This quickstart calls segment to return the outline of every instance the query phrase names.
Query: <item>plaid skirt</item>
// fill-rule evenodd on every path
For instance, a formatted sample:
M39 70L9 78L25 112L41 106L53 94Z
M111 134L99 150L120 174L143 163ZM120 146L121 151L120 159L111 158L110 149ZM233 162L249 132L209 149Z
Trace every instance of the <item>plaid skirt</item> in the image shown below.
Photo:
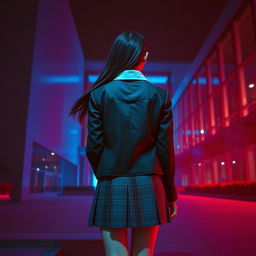
M89 226L108 227L114 227L118 228L127 227L140 227L156 225L170 223L171 221L167 204L167 200L161 175L155 174L147 174L140 176L107 176L98 181L93 197L87 225Z

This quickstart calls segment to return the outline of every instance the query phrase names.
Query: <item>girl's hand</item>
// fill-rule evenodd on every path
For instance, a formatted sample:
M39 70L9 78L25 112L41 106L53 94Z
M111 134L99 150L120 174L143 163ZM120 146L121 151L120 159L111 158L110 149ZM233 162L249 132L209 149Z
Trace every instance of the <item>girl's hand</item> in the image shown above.
M172 219L176 218L177 214L177 211L178 207L176 203L176 201L174 202L168 202L168 206L169 212L171 219Z

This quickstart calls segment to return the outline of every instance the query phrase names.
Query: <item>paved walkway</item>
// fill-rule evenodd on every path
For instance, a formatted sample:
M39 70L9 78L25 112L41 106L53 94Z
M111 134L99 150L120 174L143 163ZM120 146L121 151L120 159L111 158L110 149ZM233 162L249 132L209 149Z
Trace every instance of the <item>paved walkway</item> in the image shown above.
M172 223L160 226L155 252L156 256L256 256L256 202L254 202L185 195L180 194L177 203L179 209L177 218ZM27 200L20 202L0 202L0 239L7 238L17 239L24 238L71 239L78 240L101 240L100 234L97 227L87 227L87 222L90 204L91 206L92 196L58 196L36 200ZM129 241L130 239L130 228L129 230Z

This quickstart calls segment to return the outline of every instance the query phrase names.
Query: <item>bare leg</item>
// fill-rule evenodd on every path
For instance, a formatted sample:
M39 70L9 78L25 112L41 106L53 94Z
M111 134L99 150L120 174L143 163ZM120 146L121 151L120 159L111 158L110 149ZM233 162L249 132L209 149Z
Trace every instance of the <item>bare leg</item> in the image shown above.
M105 250L106 256L128 256L129 254L128 240L127 233L127 228L110 228L100 227L100 229L102 236Z
M155 245L157 238L158 232L160 225L156 225L154 226L144 227L132 228L132 247L131 245L132 256L153 256Z

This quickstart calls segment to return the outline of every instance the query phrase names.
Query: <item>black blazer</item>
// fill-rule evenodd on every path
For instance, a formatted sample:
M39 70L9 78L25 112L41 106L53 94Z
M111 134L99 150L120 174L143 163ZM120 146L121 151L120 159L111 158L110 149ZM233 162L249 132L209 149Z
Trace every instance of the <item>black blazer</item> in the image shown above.
M153 84L147 80L114 80L97 88L90 92L90 97L88 107L88 132L86 150L86 154L97 180L104 176L126 176L141 175L151 173L155 173L163 175L163 181L168 201L173 203L177 198L177 194L174 182L175 168L175 161L173 135L173 126L172 105L171 100L167 91Z

